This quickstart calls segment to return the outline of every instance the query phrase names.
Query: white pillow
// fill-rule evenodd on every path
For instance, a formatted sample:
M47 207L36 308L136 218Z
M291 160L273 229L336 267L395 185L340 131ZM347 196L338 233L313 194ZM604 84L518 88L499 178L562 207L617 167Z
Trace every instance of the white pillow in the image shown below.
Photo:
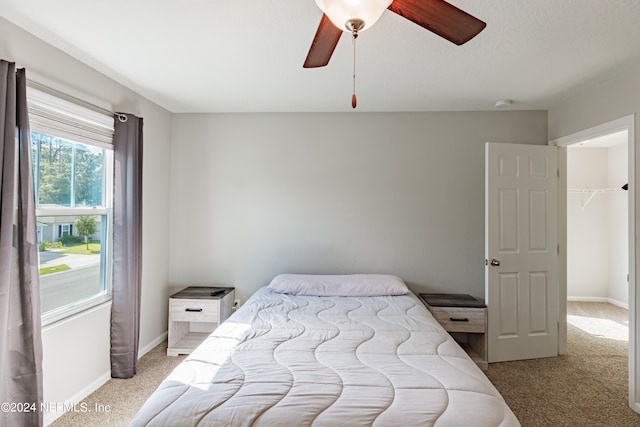
M275 277L267 287L274 292L295 295L320 296L370 296L403 295L409 292L405 283L398 277L393 275L373 274L327 275L282 274Z

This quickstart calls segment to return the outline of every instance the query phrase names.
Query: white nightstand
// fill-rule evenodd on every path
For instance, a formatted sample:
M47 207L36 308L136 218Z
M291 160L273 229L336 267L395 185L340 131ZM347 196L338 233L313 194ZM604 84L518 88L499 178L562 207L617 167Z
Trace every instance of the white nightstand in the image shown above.
M469 295L459 294L432 294L420 293L420 297L434 317L464 349L475 363L483 370L488 370L486 333L487 327L487 310L484 302Z
M233 287L194 287L186 288L170 296L169 302L168 342L167 356L174 356L191 353L214 329L231 315L234 301L235 293Z

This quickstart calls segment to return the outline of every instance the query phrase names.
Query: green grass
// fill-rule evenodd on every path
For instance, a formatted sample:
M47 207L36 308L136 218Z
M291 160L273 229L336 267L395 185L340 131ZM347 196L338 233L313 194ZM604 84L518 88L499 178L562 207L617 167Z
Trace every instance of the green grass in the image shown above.
M67 246L62 250L58 253L71 254L91 255L100 254L101 250L101 246L100 243L89 243L89 248L87 251L87 243L78 243L71 245Z
M68 270L72 269L68 265L64 264L61 264L59 265L48 267L44 267L39 269L39 273L40 275L44 275Z

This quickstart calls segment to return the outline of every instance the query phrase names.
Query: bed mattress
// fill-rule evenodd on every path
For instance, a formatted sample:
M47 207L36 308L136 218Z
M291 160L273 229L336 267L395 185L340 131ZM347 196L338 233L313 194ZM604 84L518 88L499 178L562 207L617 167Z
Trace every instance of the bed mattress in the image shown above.
M136 426L422 426L519 426L518 421L494 386L462 349L435 320L415 295L364 297L337 297L293 296L271 292L265 287L254 294L246 304L221 325L167 377L140 410L131 425Z

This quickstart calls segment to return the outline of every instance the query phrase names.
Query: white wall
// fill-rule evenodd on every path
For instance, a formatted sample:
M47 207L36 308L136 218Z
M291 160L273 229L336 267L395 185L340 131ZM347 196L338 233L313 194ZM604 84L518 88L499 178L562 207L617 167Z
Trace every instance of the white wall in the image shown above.
M608 293L609 265L609 254L608 215L609 208L608 195L599 194L592 198L586 208L582 208L591 195L568 192L567 197L567 253L567 295L571 298L605 298ZM567 185L569 189L601 189L607 187L608 179L607 173L608 167L607 148L570 148L567 155Z
M416 291L461 292L484 297L484 142L546 144L546 111L520 112L273 114L194 114L174 115L172 127L171 179L171 283L234 285L242 301L277 274L285 272L314 273L380 272L398 274Z
M628 288L627 283L628 261L628 193L621 191L616 193L599 193L585 206L592 194L569 192L567 196L567 295L569 299L609 301L622 306L628 306ZM569 148L567 156L567 187L571 189L593 189L620 188L627 180L627 144L609 148Z
M162 338L167 328L168 267L169 191L170 113L28 33L0 17L0 58L15 62L18 67L26 67L28 79L32 80L110 110L129 112L144 118L143 233L143 260L140 347L144 350ZM43 329L43 344L44 398L46 402L64 402L80 398L97 387L109 377L109 333L110 305L106 304L72 318L48 326ZM44 418L50 422L55 414Z

